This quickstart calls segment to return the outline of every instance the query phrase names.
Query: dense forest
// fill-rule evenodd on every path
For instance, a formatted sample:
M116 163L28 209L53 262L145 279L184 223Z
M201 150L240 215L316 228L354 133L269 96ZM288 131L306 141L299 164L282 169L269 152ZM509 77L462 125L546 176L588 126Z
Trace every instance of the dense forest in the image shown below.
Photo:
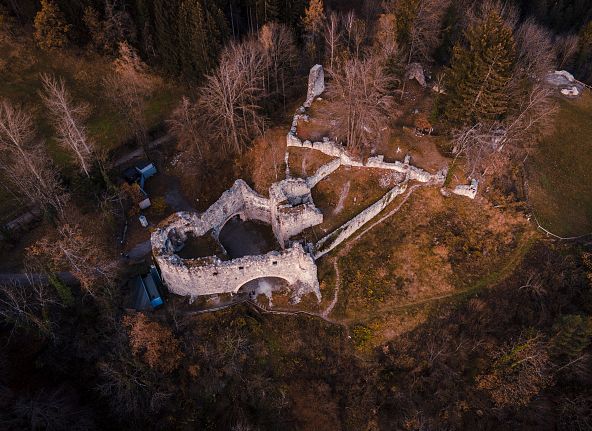
M176 429L183 430L446 430L475 429L592 430L592 250L590 242L590 129L592 122L592 3L581 0L0 0L0 343L0 428L8 430ZM402 216L359 244L349 244L319 261L319 278L325 302L341 282L341 295L329 317L307 302L279 316L246 302L209 314L170 293L162 310L143 313L132 311L128 280L150 268L150 232L175 211L204 210L238 178L244 178L261 195L288 170L285 139L294 112L304 100L309 69L322 63L328 88L306 116L311 141L330 134L350 154L363 160L378 153L402 160L405 151L426 170L447 166L443 188L398 203ZM361 212L361 203L373 203L390 177L357 176L354 170L339 173L342 183L325 182L313 196L331 223ZM136 184L121 179L133 155L158 164L150 210L139 209L147 194ZM568 70L580 98L565 97L547 82L550 71ZM449 199L446 189L474 180L483 196L470 203ZM323 165L296 152L296 171ZM155 224L143 230L136 220L143 213ZM574 188L566 192L552 182L555 177ZM531 171L551 171L537 183ZM566 209L551 198L557 197L574 205ZM148 251L137 259L132 255L148 243ZM22 275L18 284L7 276ZM570 152L569 164L560 155Z

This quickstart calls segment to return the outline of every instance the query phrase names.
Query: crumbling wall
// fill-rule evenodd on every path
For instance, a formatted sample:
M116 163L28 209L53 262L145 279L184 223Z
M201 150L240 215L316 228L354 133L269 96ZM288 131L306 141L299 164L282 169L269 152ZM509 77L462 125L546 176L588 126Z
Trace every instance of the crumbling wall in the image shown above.
M182 241L186 240L189 233L197 237L202 236L211 230L217 235L227 221L235 215L239 214L245 219L255 219L271 224L271 213L269 200L253 191L242 179L235 181L232 187L224 192L217 201L213 204L204 213L186 212L179 212L169 217L162 223L162 227L153 232L151 239L153 250L155 254L174 252L174 247L169 238L171 232Z
M355 159L350 156L343 147L326 138L321 142L301 141L296 135L288 134L287 143L288 147L293 147L308 148L316 150L330 156L339 158L339 164L345 166L374 168L394 171L407 174L409 179L421 182L440 181L441 173L432 174L420 168L411 165L407 162L402 162L398 161L392 162L384 162L384 155L378 155L367 159L365 163ZM335 166L332 164L327 170ZM316 179L312 178L311 183Z
M163 278L171 292L177 294L194 298L201 295L228 293L236 293L243 285L252 280L264 277L275 277L282 278L295 287L293 294L293 301L298 302L302 296L308 293L314 293L320 302L321 297L317 275L317 268L311 256L305 252L302 246L296 242L291 248L280 251L275 251L262 255L244 257L228 261L212 258L189 260L184 260L175 255L155 255L158 264Z
M375 217L399 195L405 192L407 187L407 182L394 187L388 192L378 201L364 210L356 216L335 230L318 241L315 246L314 258L317 259L329 252L351 236L365 224Z
M322 65L317 64L310 69L308 83L307 98L304 104L305 107L310 107L315 98L319 96L323 93L325 89L324 76L324 71Z
M459 185L455 187L452 191L453 193L458 195L467 197L471 199L475 199L478 189L478 181L474 178L469 185Z
M279 206L277 210L277 222L276 224L278 232L276 236L280 236L279 240L283 241L283 247L287 244L290 238L301 233L301 232L310 227L323 223L323 214L313 203L305 203L295 207L289 206Z
M316 171L314 175L311 176L306 179L306 183L309 188L313 188L322 180L328 176L336 170L341 166L341 159L337 158L322 166Z
M291 178L275 183L270 187L270 194L272 226L275 235L282 247L286 246L289 238L300 233L307 228L320 224L323 220L322 212L314 205L311 193L311 189L307 184L306 180L299 178Z

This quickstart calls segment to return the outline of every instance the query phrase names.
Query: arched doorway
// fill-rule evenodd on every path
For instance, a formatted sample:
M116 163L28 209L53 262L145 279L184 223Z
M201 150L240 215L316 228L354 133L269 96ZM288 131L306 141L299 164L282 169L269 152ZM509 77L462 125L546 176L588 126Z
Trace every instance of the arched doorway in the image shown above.
M273 306L274 297L283 301L284 297L289 299L290 292L288 280L278 277L260 277L251 280L242 285L238 290L237 294L266 306Z

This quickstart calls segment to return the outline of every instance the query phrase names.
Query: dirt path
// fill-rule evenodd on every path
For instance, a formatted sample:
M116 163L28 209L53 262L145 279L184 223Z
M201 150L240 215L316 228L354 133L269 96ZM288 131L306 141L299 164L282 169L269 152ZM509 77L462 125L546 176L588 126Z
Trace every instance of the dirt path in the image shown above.
M357 242L361 238L372 229L382 223L390 217L397 213L406 202L413 192L415 190L421 187L424 187L430 184L415 184L408 189L403 198L396 207L364 229L350 240L346 244L335 256L333 259L333 265L336 274L335 285L335 291L334 296L331 302L321 314L324 318L328 318L328 317L338 302L341 285L341 279L339 271L339 265L338 263L339 259L349 253L351 249Z
M321 314L324 318L328 318L329 315L333 310L338 300L339 291L341 283L338 263L338 259L334 257L333 261L333 265L335 272L336 276L335 283L335 289L334 296L331 302L325 310Z

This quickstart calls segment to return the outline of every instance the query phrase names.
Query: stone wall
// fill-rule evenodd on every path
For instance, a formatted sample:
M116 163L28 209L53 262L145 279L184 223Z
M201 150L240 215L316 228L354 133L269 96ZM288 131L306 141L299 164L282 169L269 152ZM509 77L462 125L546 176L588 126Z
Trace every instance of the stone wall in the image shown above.
M211 206L204 213L181 212L174 214L167 219L152 233L151 240L153 255L161 271L164 280L171 292L192 297L220 293L233 293L250 280L263 277L279 277L296 286L292 296L296 302L305 293L314 292L320 300L320 294L316 269L313 258L297 243L285 250L271 252L264 255L249 256L224 262L215 256L197 259L182 259L175 253L187 239L189 232L198 237L212 231L216 237L224 225L232 217L238 214L244 219L255 219L271 224L279 243L284 247L291 237L323 221L322 213L314 205L309 187L304 179L287 179L271 186L269 200L255 192L240 178Z
M315 174L307 178L306 182L309 188L313 188L322 180L328 176L336 170L342 165L341 159L337 158L330 162L320 167L315 173Z
M317 225L323 222L323 217L322 213L313 203L311 192L311 187L309 187L306 180L299 178L289 178L272 185L270 189L270 201L272 224L275 236L282 247L287 245L289 238L300 233L307 228Z
M458 195L467 197L471 199L475 199L478 189L478 181L474 178L469 185L459 185L455 187L452 191L453 193Z
M235 215L240 214L242 218L259 220L271 224L271 212L269 200L253 191L242 179L235 181L232 187L224 192L218 200L203 213L187 212L179 212L172 215L160 224L163 225L152 233L151 240L154 255L174 252L174 247L169 238L171 232L183 242L189 233L199 238L212 230L216 236L228 220Z
M307 98L304 104L305 107L310 107L315 98L321 95L325 91L324 74L324 70L322 65L317 64L311 68L309 74L307 94Z
M407 187L407 182L392 188L378 201L364 210L356 216L334 231L324 237L317 242L315 246L314 257L317 259L329 252L351 236L365 224L375 217L399 195L405 192Z
M215 258L184 260L175 255L156 255L155 257L159 266L163 279L171 292L179 295L190 296L193 300L196 296L226 293L235 293L246 283L257 278L268 277L275 277L282 278L295 287L292 296L294 302L298 302L302 296L308 293L314 293L320 301L320 293L316 265L310 255L306 253L301 245L297 243L290 248L280 251L274 251L263 255L251 256L225 261Z

